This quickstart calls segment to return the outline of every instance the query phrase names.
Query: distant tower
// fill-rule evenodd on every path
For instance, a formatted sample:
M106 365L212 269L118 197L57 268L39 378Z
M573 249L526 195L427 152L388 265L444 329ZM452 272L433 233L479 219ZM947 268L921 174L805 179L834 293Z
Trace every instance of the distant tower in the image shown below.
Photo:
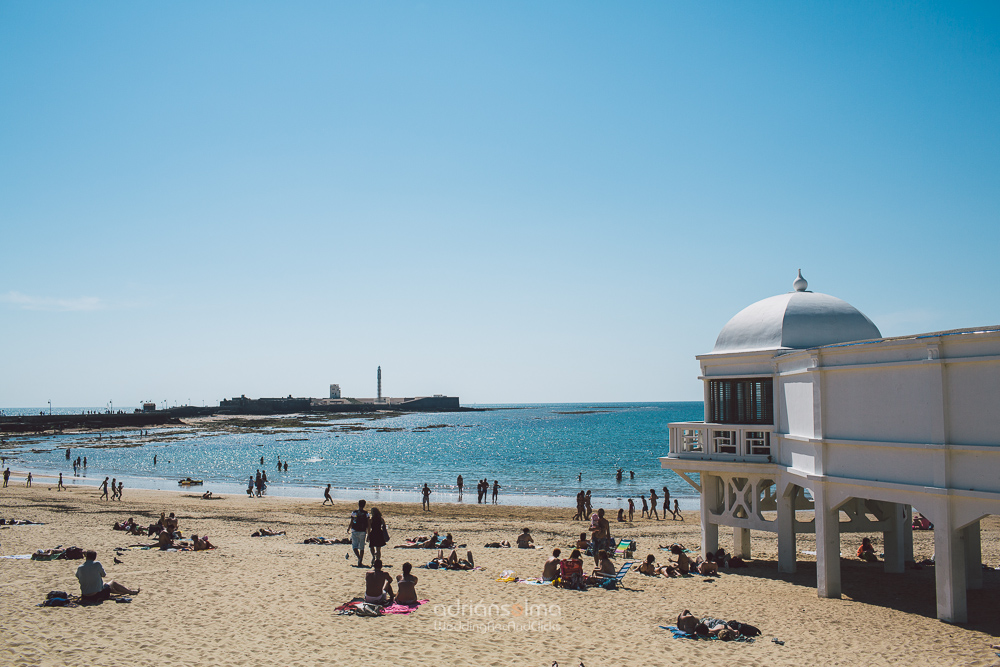
M379 365L377 373L377 401L381 403L382 397L382 381L381 368Z
M337 399L341 398L341 390L339 384L330 384L330 399Z

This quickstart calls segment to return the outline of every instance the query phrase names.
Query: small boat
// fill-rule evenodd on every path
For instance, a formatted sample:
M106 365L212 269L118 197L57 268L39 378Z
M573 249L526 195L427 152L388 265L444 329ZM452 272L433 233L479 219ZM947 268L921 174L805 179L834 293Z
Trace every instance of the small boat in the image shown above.
M183 486L202 485L204 480L196 480L188 477L184 479L181 479L178 483L179 485Z

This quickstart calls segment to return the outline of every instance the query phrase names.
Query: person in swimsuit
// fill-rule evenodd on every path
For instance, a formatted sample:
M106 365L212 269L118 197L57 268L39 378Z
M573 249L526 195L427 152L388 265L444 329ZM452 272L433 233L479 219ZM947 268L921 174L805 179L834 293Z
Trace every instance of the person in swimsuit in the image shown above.
M322 504L325 505L328 501L332 506L333 502L330 492L331 488L331 484L328 484L325 490L324 495L324 500Z
M562 550L555 548L552 553L551 557L547 559L543 567L542 578L542 582L550 582L555 580L559 575L560 555Z
M407 562L402 565L402 574L397 576L397 588L396 603L404 605L415 605L418 600L415 590L415 586L418 582L418 577L411 574L412 568L411 563Z
M364 602L382 605L392 604L395 596L392 587L392 578L389 574L382 571L383 564L381 560L375 560L373 564L373 570L366 573L365 578L366 586Z
M431 492L426 482L422 490L422 509L429 511L430 507L429 503L429 499Z
M656 520L660 520L658 509L658 497L656 494L654 489L650 489L649 502L650 500L650 517L655 517Z

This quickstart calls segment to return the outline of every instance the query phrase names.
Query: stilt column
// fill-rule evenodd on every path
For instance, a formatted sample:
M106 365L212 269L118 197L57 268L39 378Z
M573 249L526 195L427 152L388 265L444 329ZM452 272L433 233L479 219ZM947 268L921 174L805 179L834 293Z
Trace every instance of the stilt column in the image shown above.
M799 487L793 485L787 492L778 496L777 501L778 557L778 569L780 573L796 573L796 567L795 503L799 492Z
M884 572L889 573L904 573L904 556L905 550L903 525L905 521L905 514L903 506L897 503L886 503L890 508L889 529L883 532L884 558Z
M712 511L718 511L717 502L718 495L717 486L721 480L716 476L701 472L700 477L702 490L700 499L701 505L702 556L704 557L709 552L716 552L718 548L718 524L711 522Z
M750 558L751 552L750 528L733 527L733 534L734 544L733 549L734 555L746 560Z
M830 598L841 598L840 543L839 511L830 507L825 488L819 483L813 491L815 506L815 521L817 556L817 589L819 597Z
M964 530L954 529L950 508L945 506L939 520L934 521L936 602L938 620L954 623L963 623L967 621L966 580L965 554L964 543Z

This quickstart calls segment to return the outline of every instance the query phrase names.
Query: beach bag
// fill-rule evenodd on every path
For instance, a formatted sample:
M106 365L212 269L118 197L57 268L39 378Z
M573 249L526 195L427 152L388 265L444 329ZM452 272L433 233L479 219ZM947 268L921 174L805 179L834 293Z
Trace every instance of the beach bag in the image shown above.
M63 554L62 558L68 560L75 560L84 558L84 551L80 547L73 547L67 548Z
M752 625L731 620L727 624L728 627L743 636L748 637L755 637L760 635L761 633L759 629Z
M51 599L56 598L67 599L71 596L65 591L54 590L47 593L46 599Z
M388 544L389 540L389 535L386 524L383 521L381 529L381 537L384 543Z
M382 607L378 605L370 603L364 603L358 607L355 615L369 617L375 617L382 616L384 612Z

